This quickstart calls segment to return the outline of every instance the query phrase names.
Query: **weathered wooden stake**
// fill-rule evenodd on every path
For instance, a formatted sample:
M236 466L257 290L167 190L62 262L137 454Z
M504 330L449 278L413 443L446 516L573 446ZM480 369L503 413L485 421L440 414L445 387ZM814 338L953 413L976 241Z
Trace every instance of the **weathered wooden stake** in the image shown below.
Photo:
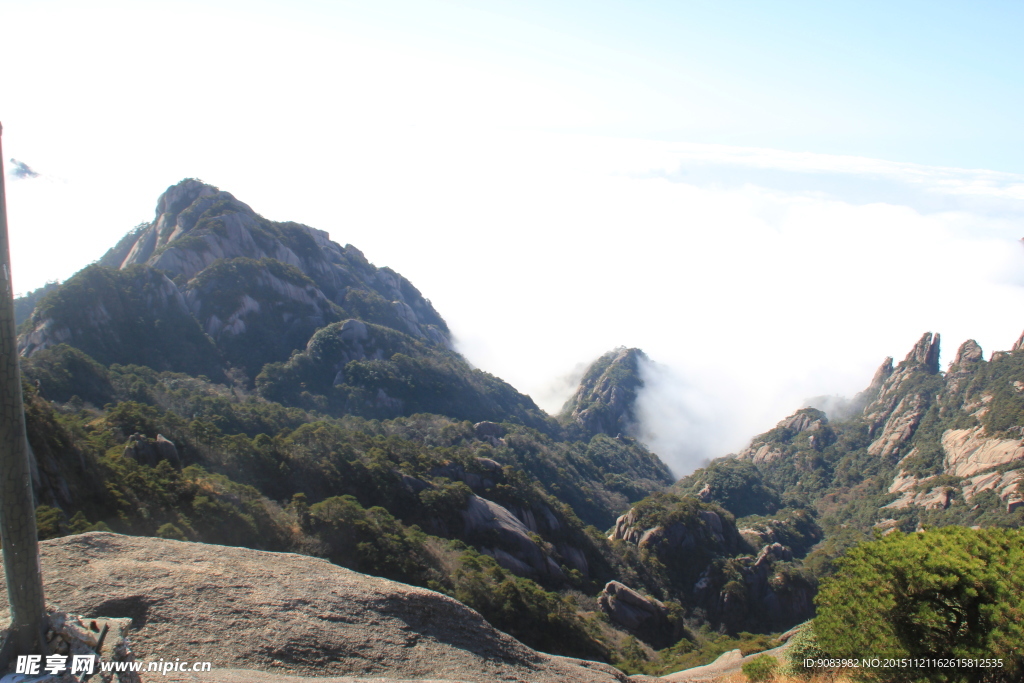
M0 650L0 674L9 669L19 655L48 655L44 636L44 627L46 617L30 471L20 372L17 350L6 209L2 144L0 144L0 536L11 620L7 635Z

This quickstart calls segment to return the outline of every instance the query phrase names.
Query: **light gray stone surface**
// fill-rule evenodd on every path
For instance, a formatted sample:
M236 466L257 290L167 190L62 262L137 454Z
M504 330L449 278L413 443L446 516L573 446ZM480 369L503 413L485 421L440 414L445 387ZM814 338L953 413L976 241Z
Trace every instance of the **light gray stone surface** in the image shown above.
M609 665L541 654L494 628L475 612L453 599L431 591L353 572L314 557L95 532L40 543L47 602L69 612L88 616L133 617L136 630L129 634L136 657L145 662L163 658L213 662L212 673L143 676L143 680L290 683L314 677L319 681L443 681L531 683L625 683L630 679ZM0 619L7 608L6 596L0 596Z

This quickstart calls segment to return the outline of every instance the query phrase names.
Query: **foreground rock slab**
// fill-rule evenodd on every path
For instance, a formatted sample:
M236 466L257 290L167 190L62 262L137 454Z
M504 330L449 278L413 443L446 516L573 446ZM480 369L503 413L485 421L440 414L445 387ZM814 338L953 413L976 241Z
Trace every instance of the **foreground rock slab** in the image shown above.
M129 634L136 657L144 663L162 659L212 663L212 672L198 673L142 674L143 680L292 683L308 678L339 683L371 679L376 683L391 681L567 683L626 683L631 679L609 665L546 655L535 651L489 625L478 613L439 593L353 572L308 556L95 532L46 541L40 544L46 601L72 613L88 616L132 617L135 630ZM0 612L7 609L6 595L0 595Z

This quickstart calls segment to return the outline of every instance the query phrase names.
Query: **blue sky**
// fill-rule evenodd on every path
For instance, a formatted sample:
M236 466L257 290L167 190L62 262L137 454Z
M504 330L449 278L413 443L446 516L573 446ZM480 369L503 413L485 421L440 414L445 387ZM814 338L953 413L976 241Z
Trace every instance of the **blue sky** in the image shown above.
M646 399L650 440L681 474L703 458L736 449L814 395L857 392L886 355L903 356L924 330L943 332L947 360L962 340L975 337L987 351L1009 348L1024 325L1024 136L1021 125L1024 3L566 2L94 2L6 0L0 9L8 64L0 93L15 289L25 291L74 274L139 222L150 221L159 192L184 177L198 177L233 193L268 218L306 222L408 276L447 318L468 358L557 410L581 365L619 344L643 347L663 368ZM700 419L675 420L682 410Z
M1018 2L421 2L305 3L292 18L342 31L353 29L380 38L541 78L587 95L609 110L607 118L586 125L562 124L564 128L594 133L854 155L928 164L1022 172L1024 137L1017 122L1024 103L1021 69L1024 53L1018 30L1024 23L1024 5ZM256 4L267 17L281 16L275 4Z

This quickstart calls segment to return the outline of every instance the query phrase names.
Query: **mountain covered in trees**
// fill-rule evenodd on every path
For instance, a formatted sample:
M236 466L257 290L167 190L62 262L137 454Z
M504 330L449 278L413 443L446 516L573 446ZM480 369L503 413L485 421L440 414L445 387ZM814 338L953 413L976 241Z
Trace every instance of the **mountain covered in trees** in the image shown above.
M767 649L772 636L814 616L817 588L847 549L877 534L943 525L1020 527L1024 501L1016 485L1024 468L1024 350L1021 343L986 360L975 342L964 343L946 372L938 366L939 335L926 334L899 365L887 359L864 392L848 400L813 401L743 449L677 481L661 460L637 440L635 405L648 359L640 349L615 349L593 362L559 416L550 416L508 383L470 365L454 348L445 320L407 279L309 226L269 221L226 192L189 178L160 196L153 221L136 227L98 261L67 280L16 302L40 535L49 538L96 529L315 555L346 567L443 592L474 608L496 627L543 651L611 661L626 670L659 673L698 664L730 648Z

